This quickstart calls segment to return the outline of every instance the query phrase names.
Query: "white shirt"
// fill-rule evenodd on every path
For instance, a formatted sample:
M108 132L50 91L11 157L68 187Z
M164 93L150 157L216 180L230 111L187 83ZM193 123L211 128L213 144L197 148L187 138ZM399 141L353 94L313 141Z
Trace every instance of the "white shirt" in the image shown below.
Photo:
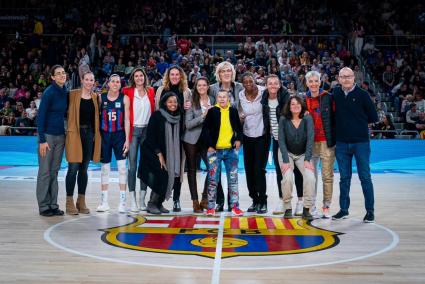
M208 99L207 105L203 105L201 102L201 109L203 115L211 106L211 102L209 96Z
M135 87L134 96L133 106L134 122L134 126L141 127L146 127L150 118L151 114L151 108L148 96L146 94L142 97L140 97L140 96L137 89Z
M270 110L269 115L270 123L270 127L271 133L274 139L277 140L278 140L278 133L279 131L278 126L278 122L277 118L276 109L279 104L277 97L276 99L269 99L268 101L268 105Z
M257 86L258 90L258 94L252 102L248 100L245 95L245 90L242 90L239 95L240 95L240 100L241 110L245 117L243 128L243 133L247 136L252 138L261 137L264 131L264 127L262 107L261 101L265 88L261 86Z

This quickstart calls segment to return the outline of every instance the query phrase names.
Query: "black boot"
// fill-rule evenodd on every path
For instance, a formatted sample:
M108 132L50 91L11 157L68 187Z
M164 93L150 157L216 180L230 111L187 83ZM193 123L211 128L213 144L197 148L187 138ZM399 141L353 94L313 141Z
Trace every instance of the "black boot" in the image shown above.
M160 198L160 196L156 193L153 191L151 191L150 199L147 206L147 212L153 214L161 214L161 212L159 208L158 209L158 205Z
M312 221L314 219L312 215L310 213L310 209L305 207L303 208L302 219L309 221Z
M163 206L162 202L161 202L158 207L161 213L165 213L167 214L171 212Z
M173 211L174 212L181 212L181 208L180 201L178 200L174 200Z
M287 219L292 219L293 217L292 213L292 209L286 209L284 214L284 218Z

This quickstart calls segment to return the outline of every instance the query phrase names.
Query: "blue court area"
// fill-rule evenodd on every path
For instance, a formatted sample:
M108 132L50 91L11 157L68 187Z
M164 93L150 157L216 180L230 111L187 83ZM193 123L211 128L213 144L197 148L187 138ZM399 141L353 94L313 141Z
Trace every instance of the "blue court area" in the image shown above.
M372 140L371 168L375 172L394 172L410 170L425 170L425 140ZM37 157L37 137L15 136L0 136L0 166L27 167L31 167L38 166ZM243 152L241 148L239 152L239 168L243 171ZM272 156L270 151L267 168L272 170L274 168ZM100 164L90 164L91 170L96 170L100 168ZM64 156L62 163L62 168L67 168L67 163ZM114 167L116 163L114 159L111 165ZM355 171L355 162L353 165Z

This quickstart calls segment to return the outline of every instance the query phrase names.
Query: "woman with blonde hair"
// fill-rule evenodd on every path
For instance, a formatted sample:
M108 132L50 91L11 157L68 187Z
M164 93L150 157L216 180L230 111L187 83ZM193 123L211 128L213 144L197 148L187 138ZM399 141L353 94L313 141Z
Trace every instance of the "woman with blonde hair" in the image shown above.
M66 213L70 215L87 214L90 212L85 203L85 195L88 179L87 172L90 160L96 162L100 162L100 154L101 140L99 128L99 111L97 94L93 93L93 88L95 80L92 72L88 71L81 76L82 88L73 90L69 93L69 103L67 120L68 124L65 146L66 148L66 158L68 162L68 169L66 177ZM73 199L74 189L76 181L78 186L78 198L75 206Z
M190 102L191 92L188 86L187 76L182 68L176 65L167 69L165 73L163 78L162 85L157 90L155 96L155 110L159 110L159 103L164 94L171 91L177 94L180 105L185 107L180 110L183 112L191 107L191 103Z
M241 83L235 82L236 76L236 72L233 65L229 62L225 61L217 65L215 72L215 78L217 83L211 85L209 93L216 98L218 93L221 90L227 91L230 95L230 102L233 107L237 107L239 103L239 93L244 89Z

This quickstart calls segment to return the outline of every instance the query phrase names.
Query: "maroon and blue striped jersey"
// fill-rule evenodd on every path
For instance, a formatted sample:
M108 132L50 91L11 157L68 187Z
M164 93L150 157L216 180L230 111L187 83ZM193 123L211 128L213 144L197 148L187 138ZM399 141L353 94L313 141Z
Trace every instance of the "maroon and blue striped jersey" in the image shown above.
M112 132L123 131L125 130L124 125L125 110L124 99L124 94L120 93L117 99L113 101L108 100L107 93L103 93L101 96L101 107L100 105L101 110L100 114L101 116L100 120L101 124L101 131L112 133Z

